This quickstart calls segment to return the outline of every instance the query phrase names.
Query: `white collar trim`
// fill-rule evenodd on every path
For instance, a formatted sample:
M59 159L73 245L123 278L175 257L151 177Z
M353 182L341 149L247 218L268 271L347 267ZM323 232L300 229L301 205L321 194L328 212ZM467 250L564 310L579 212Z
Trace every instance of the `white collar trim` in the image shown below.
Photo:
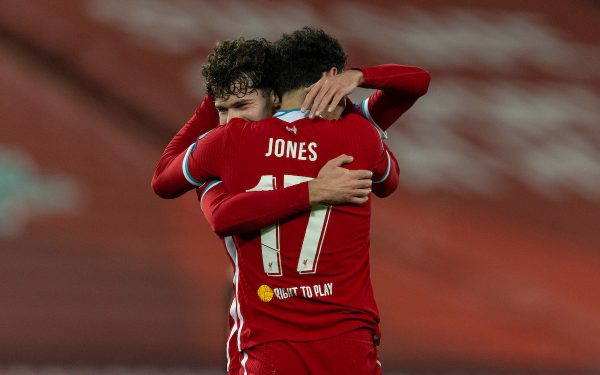
M302 112L298 109L294 109L290 110L285 110L279 111L274 114L274 117L289 123L297 121L308 117L309 113L309 111Z

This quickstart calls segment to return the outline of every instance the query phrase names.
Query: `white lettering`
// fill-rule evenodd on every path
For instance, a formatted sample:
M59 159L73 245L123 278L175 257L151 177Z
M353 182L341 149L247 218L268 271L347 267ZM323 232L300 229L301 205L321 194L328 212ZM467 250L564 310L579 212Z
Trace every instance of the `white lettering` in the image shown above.
M291 297L295 297L299 296L297 291L298 287L289 287L287 288L275 288L273 289L275 294L277 298L281 300L286 299Z
M299 160L306 160L305 154L306 154L305 142L300 142L299 152L298 159Z
M312 298L313 296L313 294L311 288L308 286L301 286L302 293L304 298Z
M276 157L281 157L284 155L285 151L285 143L283 139L278 139L275 141L275 145L274 154Z
M284 299L284 297L282 296L280 288L275 288L274 291L276 298L282 300L280 299Z
M270 138L267 152L265 153L265 157L282 157L304 161L308 160L313 161L317 161L317 154L316 152L317 142L310 142L307 147L306 142L295 142L290 140L276 139Z
M284 300L293 297L309 298L324 297L333 295L333 282L321 284L317 284L310 286L298 286L282 288L273 288L274 293L277 299Z
M287 147L286 154L286 158L296 158L296 153L298 144L295 142L291 141L287 141Z
M308 146L309 152L311 155L309 156L309 160L312 161L316 161L317 159L317 154L315 149L317 146L318 145L314 142L311 142Z
M319 297L323 297L328 296L333 294L333 283L328 283L321 285L317 284L313 286L315 296Z
M269 138L269 142L267 154L266 152L265 156L268 157L272 155L273 143L273 138Z
M314 291L315 295L316 296L318 297L322 296L321 285L317 284L313 286Z

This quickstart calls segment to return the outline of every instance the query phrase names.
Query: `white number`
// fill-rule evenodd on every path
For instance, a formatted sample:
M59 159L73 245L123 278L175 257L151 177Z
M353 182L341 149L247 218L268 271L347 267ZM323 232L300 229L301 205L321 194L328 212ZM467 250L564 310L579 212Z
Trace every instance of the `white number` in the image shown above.
M298 261L297 272L301 274L309 274L316 273L318 261L326 231L332 206L318 204L312 206ZM281 259L279 241L279 222L261 230L261 243L264 272L270 276L282 276ZM271 175L262 175L257 186L246 191L261 191L274 190L276 187L276 179ZM311 177L290 175L284 175L284 187L287 187L311 180Z
M263 265L265 273L270 276L282 276L279 240L279 222L261 230L261 241ZM254 188L247 190L248 192L253 191L263 191L274 190L276 186L276 181L274 177L270 175L263 175L256 186Z

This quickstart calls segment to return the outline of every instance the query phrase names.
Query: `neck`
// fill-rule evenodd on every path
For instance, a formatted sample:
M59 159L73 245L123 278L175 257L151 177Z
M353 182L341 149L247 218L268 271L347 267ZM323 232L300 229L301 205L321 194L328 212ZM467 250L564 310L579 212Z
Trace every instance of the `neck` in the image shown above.
M303 88L291 91L290 91L282 95L281 104L280 110L284 110L298 109L301 107L306 95Z
M301 108L307 94L303 88L283 93L280 110L290 110L297 109ZM326 119L339 119L344 109L344 105L345 101L343 99L335 108L332 112L328 112L327 109L320 116Z

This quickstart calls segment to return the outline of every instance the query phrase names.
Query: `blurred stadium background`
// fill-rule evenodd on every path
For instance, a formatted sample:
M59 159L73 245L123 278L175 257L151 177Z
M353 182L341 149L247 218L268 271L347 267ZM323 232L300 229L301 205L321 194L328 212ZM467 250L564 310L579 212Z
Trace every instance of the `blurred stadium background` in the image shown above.
M347 47L352 67L390 62L422 66L432 73L431 91L391 129L389 142L402 166L402 189L389 199L374 202L372 273L382 317L383 340L380 352L385 374L600 374L600 3L596 1L529 0L313 1L75 0L1 0L0 15L0 374L223 374L229 275L224 251L204 220L192 193L177 201L162 201L149 190L150 176L166 142L191 115L204 93L199 67L217 40L239 36L272 38L307 24L323 26Z

